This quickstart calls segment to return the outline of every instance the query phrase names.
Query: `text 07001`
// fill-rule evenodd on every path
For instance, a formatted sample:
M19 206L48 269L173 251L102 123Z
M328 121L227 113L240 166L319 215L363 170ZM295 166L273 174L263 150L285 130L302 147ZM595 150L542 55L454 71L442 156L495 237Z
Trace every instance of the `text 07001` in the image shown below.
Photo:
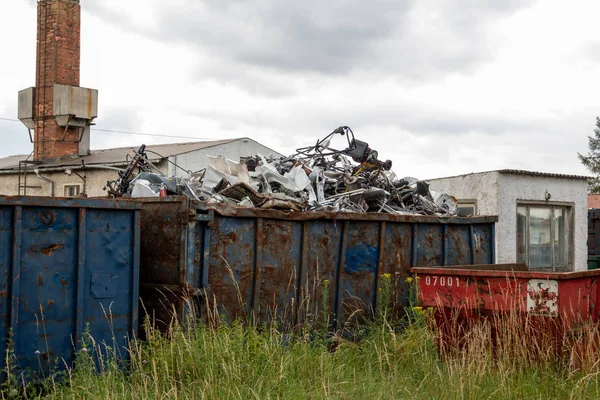
M426 286L431 286L454 287L459 287L460 283L459 277L454 276L440 276L442 277L434 276L427 276L424 278Z

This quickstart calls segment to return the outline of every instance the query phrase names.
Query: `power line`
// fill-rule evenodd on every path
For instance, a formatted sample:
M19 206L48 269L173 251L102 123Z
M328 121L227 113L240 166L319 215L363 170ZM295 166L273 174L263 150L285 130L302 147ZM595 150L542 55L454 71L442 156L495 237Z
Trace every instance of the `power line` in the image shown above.
M134 135L142 136L157 137L184 139L205 140L217 140L213 138L200 137L184 136L176 136L165 134L150 133L140 132L136 132L117 130L113 130L93 128L92 130L96 132L111 133L118 133ZM5 118L0 117L0 120L15 122L21 122L17 119Z
M178 138L192 139L203 140L214 140L216 139L210 138L197 137L185 136L175 136L164 134L146 133L115 130L108 130L104 129L92 128L93 131L113 133L121 133L134 135L147 136L155 137Z

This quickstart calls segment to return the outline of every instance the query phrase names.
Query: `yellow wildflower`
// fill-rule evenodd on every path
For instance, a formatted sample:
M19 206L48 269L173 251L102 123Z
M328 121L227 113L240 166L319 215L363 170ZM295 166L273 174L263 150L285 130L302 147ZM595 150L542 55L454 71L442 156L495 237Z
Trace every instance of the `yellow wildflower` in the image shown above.
M413 278L412 277L408 277L407 279L406 277L406 283L410 283L409 284L413 282Z
M385 273L381 276L385 279L389 279L391 278L391 274L389 273Z

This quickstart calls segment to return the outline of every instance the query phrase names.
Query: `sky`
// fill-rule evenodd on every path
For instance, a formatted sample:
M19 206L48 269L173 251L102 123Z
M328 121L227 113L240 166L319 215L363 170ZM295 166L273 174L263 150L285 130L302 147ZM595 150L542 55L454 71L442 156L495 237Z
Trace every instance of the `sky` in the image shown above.
M504 168L586 175L576 155L587 152L587 136L593 135L596 116L600 115L600 40L597 18L600 13L599 0L452 0L333 0L329 1L239 0L82 0L81 86L99 90L99 114L91 140L93 149L209 139L249 137L286 155L315 142L343 124L351 127L357 139L368 142L382 159L392 159L395 174L423 179ZM1 0L0 5L0 34L3 54L0 64L0 137L5 139L0 149L0 157L32 152L27 129L17 121L17 91L35 85L36 0ZM343 148L343 137L331 145ZM130 132L167 136L141 136Z

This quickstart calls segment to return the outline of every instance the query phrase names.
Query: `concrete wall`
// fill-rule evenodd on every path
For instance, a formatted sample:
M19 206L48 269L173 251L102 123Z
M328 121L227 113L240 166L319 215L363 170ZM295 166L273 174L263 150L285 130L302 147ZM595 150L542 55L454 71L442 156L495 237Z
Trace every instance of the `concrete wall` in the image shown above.
M518 201L532 201L546 203L545 198L547 192L552 196L547 204L573 203L572 214L573 223L572 228L573 244L571 257L574 270L587 270L587 191L588 187L586 180L580 180L550 177L542 177L525 175L501 174L499 178L499 194L498 198L499 214L499 221L496 228L498 263L515 262L516 258L517 206Z
M477 215L498 215L498 172L485 172L487 173L471 174L454 177L426 180L430 185L430 190L438 192L446 192L460 200L476 200Z
M169 159L187 170L196 171L203 169L208 165L208 156L223 156L239 163L240 158L259 154L280 157L280 154L250 139L241 139L241 140L176 156ZM88 197L105 197L108 193L102 189L109 180L114 180L118 179L117 170L95 169L89 165L86 170L87 182L87 191ZM58 171L48 171L40 170L41 175L55 182L54 186L55 196L61 198L64 194L64 185L78 184L83 185L83 181L75 175L69 176L64 173L65 168ZM0 174L0 195L18 195L18 176L16 172L9 174ZM40 186L40 189L27 189L27 195L36 196L50 196L50 184L41 180L31 171L27 177L28 186ZM165 160L155 166L166 176L184 176L188 174Z
M261 154L266 157L272 156L281 157L282 155L251 139L240 139L240 140L217 146L171 157L171 161L185 169L194 172L205 168L208 164L208 156L222 156L235 162L239 162L241 157L253 156L257 154ZM187 173L171 164L169 165L168 176L185 176Z
M429 180L431 190L438 191L445 191L454 196L459 200L477 200L477 215L498 215L498 221L496 228L496 263L516 263L517 251L516 247L517 223L517 216L516 211L518 201L527 201L545 203L546 191L552 195L548 204L572 203L573 235L572 257L572 270L587 270L587 182L584 180L500 173L496 172L488 172L447 178Z
M98 169L88 165L85 172L86 178L86 189L88 197L106 197L107 193L103 188L109 180L116 180L118 177L118 172L114 170L102 169ZM64 171L66 168L56 171L48 171L40 170L40 175L53 181L54 183L54 193L55 197L64 197L64 185L80 185L83 192L83 180L73 173L70 177ZM36 189L27 189L27 196L50 196L50 184L38 178L33 171L29 171L27 177L27 185L41 187ZM18 173L12 173L10 174L0 174L0 195L9 195L13 196L19 194L18 185ZM165 161L156 165L164 174L167 170L167 162ZM82 170L76 170L79 174L83 175Z
M108 180L113 180L117 178L117 172L109 170L88 169L86 172L87 180L87 191L88 197L104 197L108 194L102 189ZM81 185L81 190L83 190L83 180L74 174L69 176L62 171L48 172L41 171L40 175L54 181L54 187L55 197L64 197L64 185ZM11 174L0 174L0 195L16 195L19 193L18 188L18 175L15 173ZM33 172L29 172L27 176L27 186L40 186L40 189L27 189L27 195L32 196L50 196L50 184L39 179Z

